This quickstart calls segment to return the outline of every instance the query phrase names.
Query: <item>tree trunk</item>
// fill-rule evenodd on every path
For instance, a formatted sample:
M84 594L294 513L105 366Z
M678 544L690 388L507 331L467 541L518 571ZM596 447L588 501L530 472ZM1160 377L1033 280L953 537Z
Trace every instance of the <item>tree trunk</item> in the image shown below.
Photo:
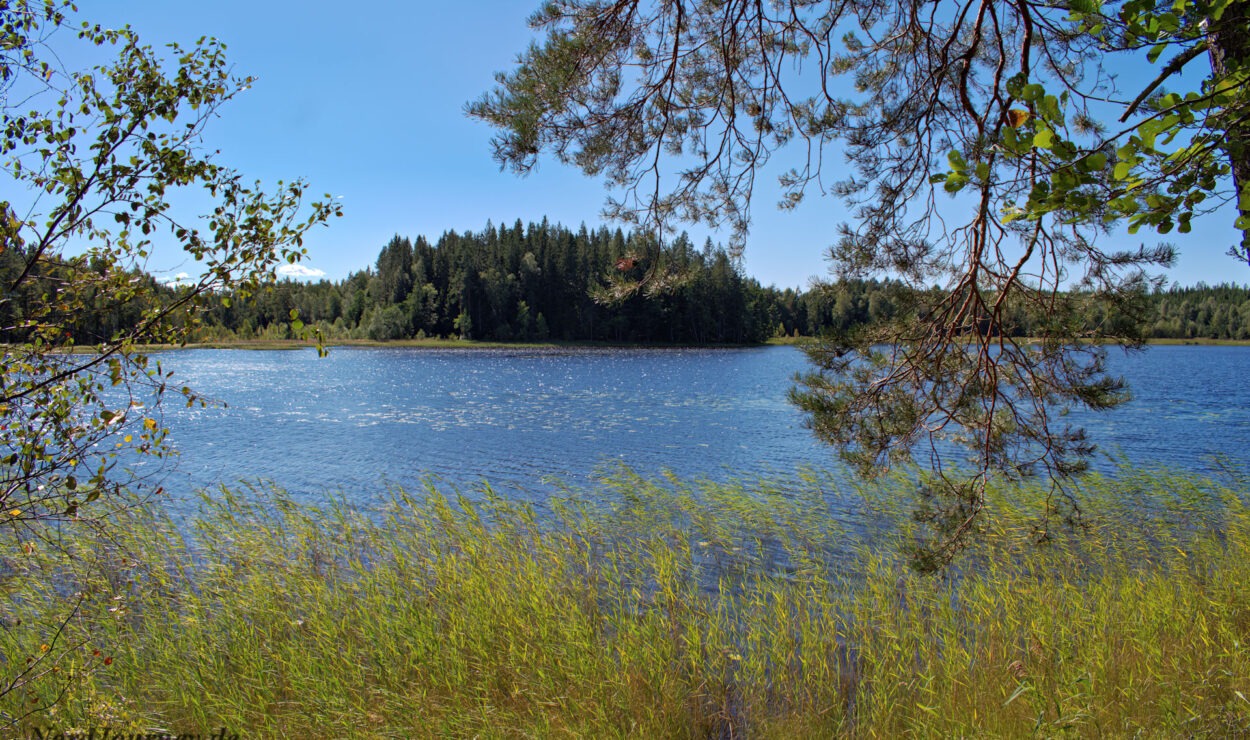
M1228 5L1220 20L1211 24L1208 34L1210 63L1217 79L1224 77L1229 71L1229 60L1233 61L1234 67L1244 65L1250 57L1250 2L1233 2ZM1234 187L1238 200L1245 189L1250 188L1250 124L1244 122L1231 122L1225 133L1225 149L1231 165ZM1250 229L1243 229L1240 244L1232 248L1231 252L1250 264ZM1238 209L1242 217L1250 218L1250 209ZM1247 111L1238 108L1230 113L1236 118Z

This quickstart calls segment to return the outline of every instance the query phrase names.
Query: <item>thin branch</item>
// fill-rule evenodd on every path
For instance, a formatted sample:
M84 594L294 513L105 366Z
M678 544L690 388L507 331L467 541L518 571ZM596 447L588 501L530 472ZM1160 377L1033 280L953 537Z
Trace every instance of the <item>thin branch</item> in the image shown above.
M1143 89L1131 103L1119 119L1121 123L1126 122L1129 117L1134 114L1140 105L1168 78L1176 74L1189 62L1208 49L1208 42L1204 40L1194 46L1187 49L1175 57L1162 69L1157 77Z

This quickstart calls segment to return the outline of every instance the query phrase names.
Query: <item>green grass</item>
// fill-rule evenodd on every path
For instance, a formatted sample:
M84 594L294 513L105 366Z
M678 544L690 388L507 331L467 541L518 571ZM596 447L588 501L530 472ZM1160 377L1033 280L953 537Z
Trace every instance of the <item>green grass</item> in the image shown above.
M811 473L792 486L699 483L618 472L597 493L543 502L541 514L483 491L460 497L436 490L394 491L381 511L363 512L341 501L310 508L275 489L221 490L205 500L185 539L168 519L143 506L117 513L106 528L68 526L51 542L6 534L0 567L0 677L32 665L40 677L0 698L0 709L28 733L35 728L208 732L224 726L247 737L577 736L594 737L806 737L1229 736L1250 731L1250 518L1242 487L1161 472L1088 479L1080 493L1086 513L1082 530L1053 526L1045 543L1036 545L1038 490L997 491L1020 507L999 506L978 544L941 577L916 575L902 552L916 533L907 515L911 502L902 479L866 492L837 492L832 481ZM76 615L58 627L80 592L84 596Z
M1214 346L1250 346L1250 340L1238 339L1217 339L1201 338L1191 339L1169 338L1155 338L1147 340L1147 343L1153 345L1191 345Z

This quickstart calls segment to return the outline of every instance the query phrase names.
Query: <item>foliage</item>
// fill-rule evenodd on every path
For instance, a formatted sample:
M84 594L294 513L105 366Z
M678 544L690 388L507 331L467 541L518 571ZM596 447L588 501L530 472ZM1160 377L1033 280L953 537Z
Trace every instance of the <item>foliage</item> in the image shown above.
M143 483L124 469L138 455L168 455L159 409L171 377L137 348L138 344L180 344L195 325L200 311L225 291L244 296L273 281L278 263L300 259L304 232L337 211L323 204L303 207L304 183L278 184L275 195L267 194L199 148L206 125L251 80L231 76L222 45L206 38L187 50L171 44L166 60L128 29L110 30L84 23L75 31L74 5L56 0L0 0L0 140L5 200L0 201L0 335L6 343L0 363L0 518L5 546L54 544L56 532L39 524L105 516L121 504L119 489L142 490ZM165 289L144 272L153 253L177 243L199 269L198 277L176 289ZM0 695L12 694L32 678L31 667L0 660ZM206 228L187 221L179 204L211 201ZM107 58L91 69L66 70L61 58ZM194 403L196 396L184 386L179 399Z
M1201 285L1188 288L1174 286L1167 290L1154 292L1150 298L1152 309L1148 313L1148 325L1146 329L1152 338L1185 339L1250 340L1250 288L1227 285L1207 286Z
M809 338L847 332L889 321L919 300L910 287L895 280L855 279L816 283L807 290L767 288L737 274L722 249L693 252L682 235L660 251L665 259L679 262L688 279L681 284L612 304L594 300L596 288L608 282L600 270L589 277L582 271L618 261L614 251L633 240L602 228L593 231L535 224L523 229L518 224L508 230L489 226L480 233L445 234L434 242L395 237L381 251L375 267L337 282L282 282L250 301L211 306L189 338L194 342L288 338L292 311L314 324L327 340L371 339L379 341L461 335L461 325L475 327L467 307L476 306L481 328L470 333L481 341L563 341L756 342L774 336ZM1227 285L1199 286L1152 291L1132 314L1095 304L1078 317L1083 331L1092 333L1131 322L1152 339L1250 340L1250 288ZM1026 339L1042 335L1049 320L1013 302L1004 314L1001 330L1008 337ZM454 289L469 270L477 270L478 280L468 283L472 293Z
M250 305L231 304L211 310L196 336L208 340L227 338L219 328L241 337L245 326L262 335L284 333L274 327L286 321L292 309L331 339L394 340L425 336L456 336L489 341L590 341L747 344L766 340L783 317L774 312L774 292L741 275L739 267L724 251L709 244L698 251L683 234L652 253L642 236L604 228L571 230L545 221L524 226L518 219L512 227L488 224L481 232L447 232L435 241L394 236L382 249L372 270L356 273L337 283L283 284ZM659 290L637 292L622 301L603 303L595 298L626 274L640 276L659 262L670 267L684 278Z
M0 700L0 713L42 709L23 723L24 730L202 733L222 727L246 737L433 737L514 734L530 736L803 737L1236 736L1250 721L1250 654L1243 645L1250 620L1250 527L1243 488L1159 472L1084 480L1078 494L1089 511L1087 531L1055 530L1044 548L1031 545L1035 523L1026 506L1047 491L1026 485L999 496L1023 505L999 510L958 571L927 578L910 570L898 547L908 544L908 481L899 480L855 494L817 473L798 481L727 484L642 478L623 471L607 476L600 489L530 508L481 491L394 491L379 514L340 502L305 507L280 490L218 491L177 526L153 507L126 511L111 535L77 525L66 530L65 550L3 551L14 580L0 582L0 654L33 659L42 675L22 692ZM53 636L43 610L61 600L54 582L88 595L75 622ZM93 668L83 680L66 688L61 676Z
M195 325L199 311L224 291L244 296L273 280L276 264L300 259L303 233L335 212L321 203L302 209L303 183L281 184L270 196L198 148L202 132L221 107L251 82L230 75L222 45L207 38L188 51L171 45L169 63L127 29L108 30L86 24L73 36L69 3L18 0L0 5L2 23L0 141L8 200L0 203L0 333L8 344L2 362L0 446L5 455L0 472L0 508L12 527L36 519L82 515L81 505L106 497L123 482L115 466L122 451L163 456L166 451L158 407L169 377L136 348L137 344L180 343ZM173 290L163 290L143 271L153 250L171 242L180 245L201 269L197 278ZM214 205L206 229L188 222L174 204L191 190L204 192ZM62 55L91 53L99 47L116 57L87 71L66 71L58 62ZM183 387L188 403L196 397Z
M986 483L995 471L1016 477L1043 470L1059 484L1083 469L1093 448L1081 431L1062 425L1064 408L1109 409L1128 398L1125 386L1106 372L1102 341L1140 342L1142 321L1087 325L1082 316L1113 313L1139 318L1153 280L1148 270L1170 264L1174 250L1167 244L1110 253L1098 241L1113 226L1187 231L1192 219L1223 204L1250 205L1247 150L1249 27L1245 0L1097 3L899 2L613 2L561 0L545 3L530 21L547 34L467 112L496 126L495 155L502 164L524 173L547 151L622 190L607 213L664 232L677 219L729 224L742 245L757 174L782 149L795 144L800 164L781 176L782 207L793 207L812 189L831 190L851 207L856 222L844 226L829 253L839 277L889 274L911 286L910 301L888 320L836 334L811 354L817 367L795 395L818 431L868 474L926 452L947 505L933 510L943 532L934 546L952 553L985 504ZM1189 92L1165 93L1160 87L1206 50L1212 67ZM1114 72L1128 66L1156 79L1139 90L1119 91ZM1038 342L1015 342L1008 326L1021 312L1032 318ZM948 441L960 442L971 456L966 466L950 460ZM827 171L835 152L847 157L849 171Z

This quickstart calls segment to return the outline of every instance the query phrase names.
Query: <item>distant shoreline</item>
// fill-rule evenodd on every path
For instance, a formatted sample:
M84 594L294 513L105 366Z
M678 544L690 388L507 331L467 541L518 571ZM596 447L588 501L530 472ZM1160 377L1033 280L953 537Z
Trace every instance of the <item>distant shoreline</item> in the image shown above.
M759 344L702 344L662 343L633 343L598 341L524 342L507 342L449 339L412 339L383 341L367 340L334 340L322 345L328 349L340 347L485 350L506 349L634 348L678 348L725 349L770 346L801 346L812 337L776 337ZM189 349L296 350L316 347L315 343L309 340L231 340L190 343L183 345L143 345L137 349L147 352ZM1250 340L1198 339L1161 338L1147 340L1147 346L1235 346L1250 347ZM72 351L86 353L92 349L87 346L79 346Z
M342 347L373 348L454 349L489 350L500 349L558 349L581 348L698 348L702 349L762 347L772 345L795 344L803 341L786 338L754 344L717 343L713 344L665 343L634 343L601 341L509 342L448 339L413 339L378 341L372 340L332 340L323 344L327 350ZM140 347L145 351L155 351L185 349L295 350L313 348L317 345L312 340L234 340L191 343L184 345L153 345Z
M1152 339L1147 341L1147 345L1184 345L1207 346L1250 346L1250 340L1201 339L1186 339L1163 338L1159 339Z

